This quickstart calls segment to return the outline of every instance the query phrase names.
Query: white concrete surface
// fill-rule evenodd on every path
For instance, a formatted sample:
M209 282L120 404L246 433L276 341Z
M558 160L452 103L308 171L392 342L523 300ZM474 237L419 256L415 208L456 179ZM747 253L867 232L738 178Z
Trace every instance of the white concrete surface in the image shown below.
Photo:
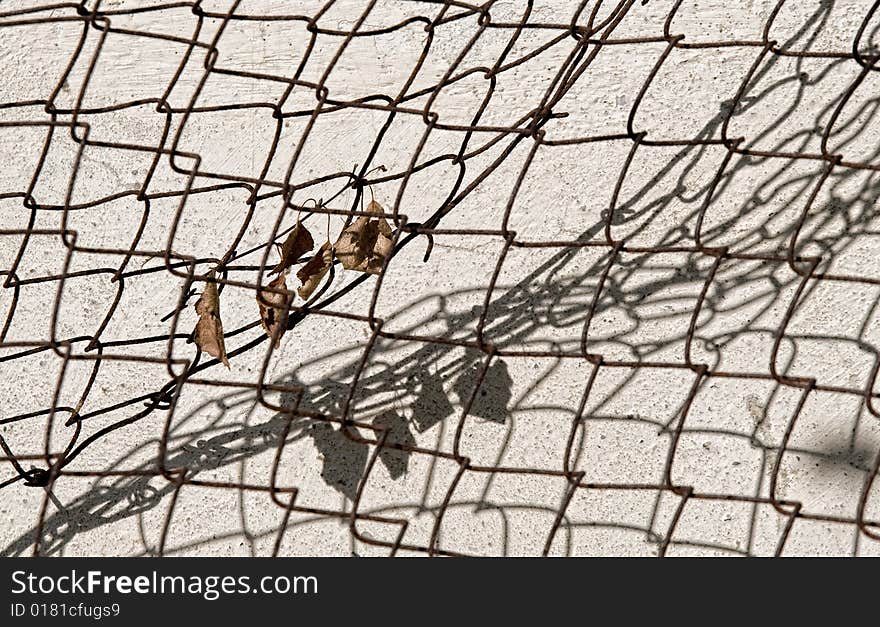
M574 436L570 464L588 484L614 484L618 489L576 489L550 548L550 555L655 555L666 541L669 555L773 555L789 521L770 504L773 466L804 391L769 379L774 339L789 306L798 299L774 363L778 372L826 386L808 393L779 464L775 498L799 513L784 544L784 555L880 555L880 544L855 526L860 496L868 490L864 519L880 522L880 483L866 484L880 452L880 422L857 392L878 393L872 374L878 360L878 178L873 170L836 166L820 187L796 238L798 255L821 255L820 271L861 280L802 280L784 260L802 214L827 165L820 160L734 156L715 146L639 146L619 193L611 235L633 246L691 246L704 203L703 245L779 257L774 261L726 260L719 265L696 325L691 359L716 371L764 374L768 379L704 378L685 417L671 472L674 483L694 490L668 538L681 496L656 489L696 374L677 368L600 368ZM351 443L326 424L298 417L281 452L277 484L298 488L297 510L288 517L266 492L185 485L172 506L173 484L161 476L118 476L125 471L156 472L163 430L170 415L168 464L190 468L190 479L268 487L284 419L247 389L186 382L171 412L161 409L99 438L69 464L50 490L25 486L8 460L1 465L0 555L29 555L44 502L43 552L54 555L156 555L165 524L168 555L270 555L281 528L280 555L388 555L350 533L351 501L361 486L359 513L407 523L402 543L426 548L460 465L424 451L450 452L482 353L458 347L383 338L373 345L350 407L355 420L390 425L396 441L423 452L379 451L377 464L364 473L376 447ZM562 470L568 437L593 366L580 359L513 357L492 361L484 390L462 428L461 452L474 465L532 469L526 474L464 472L439 527L437 549L481 555L540 555L568 487L565 478L538 473ZM162 96L183 58L185 45L112 31L101 46L94 26L64 79L85 27L71 8L31 13L57 22L9 25L16 17L0 17L0 103L40 101L1 109L0 181L0 230L25 229L32 214L14 194L28 191L48 129L20 122L50 120L43 103L55 92L54 107L93 109ZM59 450L73 435L60 409L47 436L47 409L77 407L84 420L78 442L145 409L125 401L155 392L171 379L163 364L103 359L91 384L94 360L65 360L48 350L27 355L14 343L72 339L73 355L93 357L85 348L121 289L109 272L65 279L56 321L57 280L22 285L0 354L0 419L37 414L0 425L0 434L18 456ZM715 259L705 254L624 252L614 263L590 328L589 350L608 360L683 363L688 324ZM486 341L507 350L578 350L587 311L609 256L608 248L512 248L504 260L487 316ZM437 235L428 263L422 237L394 256L377 294L375 312L387 331L472 341L503 237L484 235ZM525 241L601 240L604 217L633 142L625 139L539 147L512 205L508 227ZM341 54L325 85L332 100L417 93L437 84L481 28L473 15L436 26L430 40L421 22L365 38L318 36L299 80L317 84L335 55ZM168 233L181 198L161 195L187 185L164 157L146 187L153 197L137 248L199 258L196 274L205 274L245 226L228 279L254 285L271 235L283 205L277 195L258 202L248 223L248 190L234 187L187 197L171 242ZM852 58L807 58L768 54L726 130L751 150L816 154L842 94L862 69ZM605 45L553 110L569 114L544 125L546 141L623 133L646 76L668 46L661 36L673 0L605 2L598 8L597 21L622 10L610 39L655 38L652 42ZM668 27L688 43L756 41L779 4L768 35L786 50L847 53L871 3L867 0L684 0ZM720 139L725 111L761 51L760 45L674 49L639 104L633 126L650 140ZM366 321L311 315L285 335L267 362L264 382L305 386L302 408L339 416L372 331ZM197 351L185 338L197 321L191 296L176 325L168 319L187 285L157 258L138 257L128 267L159 270L126 278L119 304L100 336L108 356L192 359ZM201 157L195 188L260 176L277 126L270 109L258 107L171 115L169 138L179 133L178 149ZM153 154L96 145L85 148L72 191L69 184L77 147L66 129L57 129L30 194L41 205L83 204L144 185ZM389 116L381 110L350 109L318 115L289 179L295 185L364 165ZM412 176L402 194L400 179L372 186L377 200L414 222L422 221L489 168L513 139L490 130L472 134L464 179L456 189L459 166L443 159ZM303 21L230 20L217 41L216 67L292 78L310 43ZM523 64L500 73L480 125L509 126L534 108L578 42L569 36ZM205 73L205 47L195 51L167 98L180 111L196 96L195 107L278 101L285 89L278 81ZM441 223L441 228L497 230L532 145L527 139L460 200ZM877 73L869 73L835 120L827 148L852 163L878 165ZM144 216L144 203L131 195L67 212L81 249L128 248ZM417 15L437 16L442 3L337 0L317 20L320 28L380 30ZM157 145L167 119L153 104L79 115L92 141ZM198 20L186 7L126 14L127 9L170 4L143 0L101 0L112 28L190 38ZM439 124L468 125L487 93L489 81L481 71L405 105L437 113ZM369 161L393 175L408 168L426 127L421 115L397 115ZM223 321L227 345L229 353L261 336L253 289L230 284L221 292ZM16 269L19 281L62 274L68 250L58 234L32 236ZM487 2L493 23L516 22L531 5L530 23L568 24L580 3L573 0ZM203 381L258 383L269 343L265 342L195 376ZM287 117L265 178L282 182L310 117ZM493 66L511 40L512 29L488 29L466 53L459 68ZM248 0L238 4L238 15L317 14L324 2ZM435 129L418 156L419 163L460 151L464 132ZM334 310L366 317L377 281L373 277L332 305ZM121 255L76 250L67 272L120 267ZM550 41L559 30L525 29L505 58L514 61ZM391 522L357 520L358 533L392 544L401 527ZM314 110L316 90L298 86L283 105L284 113ZM0 234L0 271L13 267L23 235ZM293 202L337 194L340 178L298 190ZM63 211L40 210L33 228L59 230ZM199 41L210 45L224 21L211 17L202 22ZM0 13L41 6L37 0L4 0ZM875 40L879 16L870 21L860 47L865 53ZM206 0L200 8L224 14L233 0ZM336 274L331 294L358 277L351 271ZM404 85L427 43L429 52L410 87ZM330 207L350 209L355 194L348 190ZM0 311L11 307L14 289L0 289ZM325 226L321 217L308 222L318 244ZM292 398L266 391L268 402L289 404ZM334 215L329 229L335 239L343 220ZM100 47L92 76L85 70Z

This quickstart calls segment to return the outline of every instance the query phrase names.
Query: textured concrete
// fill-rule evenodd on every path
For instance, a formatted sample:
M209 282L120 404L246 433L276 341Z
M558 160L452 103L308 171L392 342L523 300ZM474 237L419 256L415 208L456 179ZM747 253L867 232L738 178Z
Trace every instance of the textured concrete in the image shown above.
M711 555L773 554L783 536L785 555L880 555L880 544L856 526L860 496L867 490L863 519L880 521L880 482L867 484L880 450L880 420L866 405L878 359L877 176L864 167L829 167L824 160L731 155L723 144L684 146L681 140L739 138L752 150L816 155L842 94L862 72L853 58L766 56L725 129L722 124L761 45L673 49L640 101L632 124L650 140L680 143L637 148L618 192L610 234L632 246L692 246L702 208L702 245L773 258L720 262L705 254L624 252L614 261L591 324L589 350L609 361L683 364L694 307L714 270L690 347L691 361L725 373L760 373L764 379L702 378L686 367L599 368L574 434L569 466L588 484L618 487L575 489L548 553L556 555ZM370 348L349 409L354 420L390 428L390 438L415 453L354 443L325 421L297 418L281 451L276 485L298 487L297 508L290 516L263 491L186 485L179 491L156 472L162 434L169 420L167 465L190 468L189 479L267 487L287 419L245 387L184 383L172 411L160 408L99 438L70 463L50 491L23 485L8 460L1 465L0 549L4 555L30 555L42 505L46 507L42 551L55 555L155 555L167 524L166 555L268 555L282 529L279 552L286 555L388 555L352 535L349 513L360 489L358 533L392 544L405 520L404 545L427 548L435 529L440 550L485 555L540 555L570 484L558 474L593 365L582 359L518 357L493 359L467 420L461 414L486 356L477 349L382 338ZM0 101L0 122L48 121L44 103L57 87L53 107L92 109L161 96L181 61L185 45L111 32L99 47L99 29L92 26L66 80L60 79L85 29L81 20L11 26L0 17ZM65 279L55 320L58 280L22 285L4 342L72 340L70 351L80 357L119 293L121 300L100 336L107 356L193 359L194 296L175 321L167 319L188 286L156 257L132 259L129 269L158 268L117 283L109 272ZM79 442L140 412L145 398L171 379L164 363L101 360L78 360L2 345L0 419L33 414L1 425L0 434L17 455L39 455L70 441L66 409L52 421L48 444L46 409L77 407L84 419ZM485 339L501 350L576 351L610 248L513 248L505 256L486 314ZM503 237L437 234L427 263L424 237L407 244L390 262L374 303L384 331L473 342ZM260 266L278 259L266 246L283 205L277 195L257 202L247 222L249 189L232 187L178 198L187 181L164 157L149 182L150 210L136 249L195 257L202 275L245 227L229 280L255 284ZM167 98L180 111L197 95L198 114L172 116L170 137L179 132L178 150L201 157L194 187L260 177L277 125L267 107L212 111L217 105L276 102L285 90L280 82L212 73L205 84L204 48L195 51ZM522 241L602 240L606 214L634 142L626 138L539 147L511 206L507 225ZM521 142L497 168L491 166L512 140L489 129L471 134L465 172L450 160L466 136L459 130L434 130L420 153L419 164L441 159L412 176L402 194L400 179L372 186L377 201L418 223L488 171L441 222L441 228L500 230L515 182L530 156L531 141ZM604 46L553 111L568 114L543 125L546 141L624 134L640 90L668 45L661 37L673 0L601 4L598 21L627 6L610 38L655 40ZM68 202L77 145L63 128L55 134L30 194L39 205L85 205L65 214L80 249L128 248L144 217L144 203L132 195L88 204L145 183L152 153L87 146ZM267 341L195 376L203 380L305 386L300 410L335 416L341 413L372 333L367 321L311 315L286 334L267 360ZM426 129L422 115L398 115L385 131L388 112L360 108L286 120L264 178L282 182L301 136L310 131L289 181L297 185L370 163L393 175L407 169ZM668 27L689 43L759 41L775 6L781 5L768 34L786 50L849 53L871 1L684 0ZM351 40L325 83L332 100L417 93L437 85L480 28L473 15L436 26L426 59L411 85L404 87L428 39L423 22ZM217 67L290 78L310 45L304 21L230 20L217 43ZM576 44L570 35L521 65L499 73L479 125L507 128L534 109ZM26 229L32 213L22 203L47 135L45 126L0 126L0 229ZM826 149L855 164L878 165L877 73L869 73L838 115ZM319 17L320 28L346 30L381 30L414 16L437 16L438 3L339 0ZM79 115L93 141L157 146L167 117L150 104ZM437 113L440 124L470 125L491 84L482 70L405 105ZM222 290L223 321L230 353L261 336L253 289L230 284ZM106 17L114 28L191 38L198 21L186 7ZM58 234L32 236L16 269L19 281L63 273L68 251ZM488 2L494 23L518 22L529 3L532 23L567 24L580 1ZM493 65L511 41L512 29L488 29L470 48L458 69ZM318 84L344 38L319 35L299 80ZM317 14L324 2L242 1L237 14ZM377 282L373 277L332 304L334 311L367 316ZM785 259L793 240L799 256L820 255L819 271L859 280L803 279ZM508 62L558 37L560 30L525 29L507 53ZM120 255L76 250L66 272L119 267ZM531 469L527 474L460 472L452 441L461 424L460 453L473 465ZM336 196L344 184L338 177L299 190L292 201ZM315 90L297 86L282 107L285 113L314 110ZM22 234L0 235L0 271L12 267L22 242ZM673 443L672 480L702 498L659 489ZM33 228L59 229L62 210L39 210ZM772 379L772 370L826 387L808 392ZM119 11L163 2L103 0L101 10ZM223 20L203 21L198 41L211 43ZM336 272L330 295L358 278L356 271ZM39 6L37 0L6 0L0 12ZM231 0L200 2L205 11L228 12ZM266 402L289 407L292 397L267 390ZM332 208L351 209L354 191L337 196ZM13 288L0 289L0 311L12 306ZM311 231L323 241L324 216L313 217ZM874 18L860 44L864 53L874 39ZM333 215L329 228L335 240L344 218ZM99 60L87 81L88 61L100 46ZM73 9L54 9L54 17L75 16Z

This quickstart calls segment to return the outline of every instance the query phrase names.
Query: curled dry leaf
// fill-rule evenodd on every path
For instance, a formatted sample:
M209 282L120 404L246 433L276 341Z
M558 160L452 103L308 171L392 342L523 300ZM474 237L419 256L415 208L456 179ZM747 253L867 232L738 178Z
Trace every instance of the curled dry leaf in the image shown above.
M292 266L299 257L313 249L314 245L313 239L309 231L298 220L296 226L288 235L282 246L280 254L281 258L278 264L271 270L270 275L282 272Z
M333 262L333 248L328 240L321 247L313 257L297 272L297 276L303 285L298 289L299 296L304 300L308 299L318 286L331 267Z
M199 317L194 334L194 341L202 351L218 359L229 369L229 364L226 354L224 340L222 322L220 315L219 294L217 284L211 280L205 283L205 289L195 305L195 309ZM208 276L209 280L215 278L213 270Z
M393 249L392 230L384 217L372 218L368 216L361 216L344 230L334 246L335 252L345 269L352 269L372 274L379 274L385 260ZM382 206L373 200L367 208L367 212L375 214L383 213Z
M275 348L280 343L280 339L286 331L288 314L287 295L269 290L275 289L280 290L286 290L286 273L283 272L264 288L258 291L257 300L260 311L261 323L268 336L275 338Z

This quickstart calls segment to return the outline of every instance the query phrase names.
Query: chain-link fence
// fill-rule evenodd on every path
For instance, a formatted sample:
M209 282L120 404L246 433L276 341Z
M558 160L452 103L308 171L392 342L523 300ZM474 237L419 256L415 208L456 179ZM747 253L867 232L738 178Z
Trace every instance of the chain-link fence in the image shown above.
M4 2L0 5L0 110L3 393L0 397L6 554L339 554L871 554L880 548L880 425L877 410L877 161L877 2L718 2L631 0L588 2L143 2L100 0L80 3Z

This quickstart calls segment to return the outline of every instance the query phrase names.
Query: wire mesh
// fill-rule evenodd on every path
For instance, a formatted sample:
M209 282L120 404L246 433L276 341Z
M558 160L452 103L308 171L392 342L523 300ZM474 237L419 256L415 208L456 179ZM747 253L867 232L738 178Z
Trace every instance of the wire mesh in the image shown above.
M332 521L357 551L430 555L685 552L690 548L741 554L809 552L824 532L791 540L802 527L844 533L844 553L880 540L880 502L874 310L878 297L871 242L878 185L874 44L878 2L825 3L808 12L785 0L730 12L751 36L727 36L738 26L685 0L597 2L112 2L0 4L0 49L11 63L0 106L6 189L1 189L5 319L0 336L5 387L0 418L4 494L27 494L3 554L61 554L77 535L135 516L151 535L145 554L187 553L186 538L226 517L211 499L182 507L184 494L229 493L274 521L245 539L264 538L266 554L330 553L302 528ZM306 300L283 288L287 325L271 339L261 328L255 297L268 283L276 248L299 222L327 240L362 216L368 198L381 199L395 246L377 274L342 271L338 259L320 289ZM210 282L219 285L230 370L193 344L193 302ZM404 45L416 46L396 67L352 75L345 56ZM258 161L192 148L194 132L232 135L231 141ZM819 34L846 9L851 29L828 46ZM327 147L328 127L369 127L362 147L341 131ZM241 407L272 418L229 426L224 419ZM285 50L266 32L293 28L303 36ZM54 57L46 51L59 27L77 33ZM724 529L731 510L747 521L735 539ZM296 477L297 468L319 468L324 486ZM343 154L313 169L308 152ZM248 85L270 86L274 97L254 97ZM244 51L230 33L252 29ZM348 333L356 342L336 350L334 339ZM85 551L119 552L110 540ZM440 197L425 191L431 181L445 183ZM471 273L484 279L478 287L457 281ZM258 457L268 460L254 473L243 468ZM328 485L339 498L311 498ZM400 120L418 131L401 140ZM297 368L318 368L310 384ZM230 208L236 221L210 220ZM840 495L827 507L821 493Z

